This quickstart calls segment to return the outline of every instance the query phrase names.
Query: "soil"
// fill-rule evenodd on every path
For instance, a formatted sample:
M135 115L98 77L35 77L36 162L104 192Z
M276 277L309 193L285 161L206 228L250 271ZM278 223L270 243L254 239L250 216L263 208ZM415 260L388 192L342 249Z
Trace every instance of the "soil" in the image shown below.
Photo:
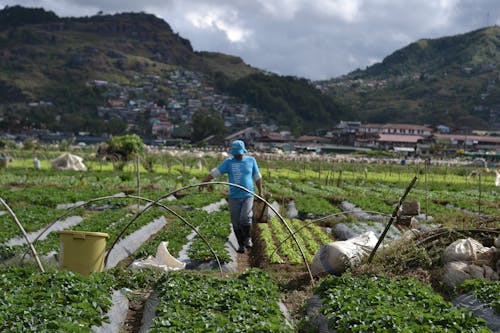
M131 300L129 300L129 310L123 326L122 332L128 332L132 333L139 332L141 326L141 322L144 311L144 306L146 301L149 296L150 292L134 292Z

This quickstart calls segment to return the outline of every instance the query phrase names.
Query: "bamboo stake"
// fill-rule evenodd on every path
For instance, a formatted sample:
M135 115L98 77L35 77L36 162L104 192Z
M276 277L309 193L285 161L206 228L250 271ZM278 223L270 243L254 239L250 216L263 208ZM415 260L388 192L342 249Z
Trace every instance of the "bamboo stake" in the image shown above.
M398 213L400 207L413 186L414 186L415 182L416 182L417 178L415 175L414 177L406 189L403 195L400 199L394 210L390 219L384 230L379 238L377 243L370 255L368 261L370 264L378 248L379 247L393 222L394 219Z

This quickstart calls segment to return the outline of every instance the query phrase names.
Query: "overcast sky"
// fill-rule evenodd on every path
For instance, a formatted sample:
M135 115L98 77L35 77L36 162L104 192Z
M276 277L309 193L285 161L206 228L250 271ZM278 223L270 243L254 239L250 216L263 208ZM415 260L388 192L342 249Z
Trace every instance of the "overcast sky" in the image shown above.
M239 56L249 65L283 75L292 75L315 80L327 79L346 74L358 68L362 69L382 59L393 52L421 38L435 38L463 33L487 26L500 25L500 0L138 0L0 0L0 9L7 5L21 5L29 7L40 7L53 11L60 16L91 16L102 10L106 14L143 11L164 19L181 36L190 40L194 49L198 51L216 51Z

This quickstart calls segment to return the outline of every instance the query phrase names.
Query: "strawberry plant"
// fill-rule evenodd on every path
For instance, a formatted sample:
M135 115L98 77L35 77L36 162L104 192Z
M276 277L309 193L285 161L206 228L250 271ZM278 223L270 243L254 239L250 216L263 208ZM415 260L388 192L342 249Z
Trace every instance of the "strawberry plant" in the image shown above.
M412 278L400 278L393 280L383 277L355 277L346 275L339 277L327 277L314 291L321 299L324 306L322 312L328 320L328 327L339 332L457 332L489 332L484 321L465 310L456 308L433 291L430 286L423 284Z
M217 255L220 261L225 263L232 261L225 246L231 231L229 212L226 209L221 211L208 214L207 219L199 225L199 232L211 246ZM188 251L189 258L194 261L203 261L214 256L203 239L198 235L196 235Z
M181 272L172 272L166 281L158 284L157 288L159 295L160 303L156 308L156 316L149 332L280 332L293 332L292 328L285 323L285 318L278 305L279 297L278 288L266 273L260 270L252 269L235 278L221 279L208 276Z
M91 332L91 325L99 325L106 320L106 314L111 306L111 289L114 283L111 276L103 274L92 274L87 277L69 272L50 272L42 273L36 272L34 267L10 267L0 270L0 288L4 291L0 306L0 331L7 332L33 332L37 331L84 332Z

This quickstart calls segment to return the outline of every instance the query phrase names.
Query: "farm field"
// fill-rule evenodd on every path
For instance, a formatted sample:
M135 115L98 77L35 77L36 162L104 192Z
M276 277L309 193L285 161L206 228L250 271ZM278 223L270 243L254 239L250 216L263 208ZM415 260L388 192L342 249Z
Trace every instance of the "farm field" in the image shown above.
M243 255L235 253L226 201L227 184L214 183L209 191L200 192L197 185L212 168L222 161L223 155L193 152L184 154L162 153L150 154L142 165L130 163L118 171L113 163L97 159L92 152L80 151L88 171L53 170L49 162L61 152L37 154L42 163L41 169L35 170L28 152L12 151L13 162L0 170L0 197L5 204L0 210L0 285L6 296L0 303L0 330L13 332L42 331L85 332L118 330L138 333L141 329L153 332L317 332L319 326L306 311L312 297L322 298L327 326L341 332L409 331L489 332L486 322L461 308L452 306L450 300L457 292L439 283L440 269L439 250L459 237L480 233L487 243L500 234L500 189L495 186L495 173L467 164L455 165L443 163L372 163L354 158L350 161L321 158L288 160L264 155L258 157L266 199L280 214L270 214L266 223L253 223L254 247ZM414 219L422 238L398 242L406 229L393 225L371 264L364 261L341 277L311 276L310 266L321 245L340 239L334 230L341 223L357 235L371 230L379 237L414 176L416 180L405 200L419 202L420 214ZM60 244L57 227L66 230L108 233L106 270L88 276L57 269ZM162 241L167 241L170 254L188 264L180 271L166 271L156 268L132 269L132 263L154 255ZM463 290L478 291L478 296L498 312L500 290L497 283L468 283ZM434 230L450 230L440 244L417 243ZM34 260L10 209L28 235L40 259L44 273ZM125 239L134 245L120 254L117 250ZM110 314L119 304L123 306L122 317ZM388 309L382 305L397 299L398 305ZM404 290L410 292L390 294L387 290ZM151 301L155 312L146 312Z

